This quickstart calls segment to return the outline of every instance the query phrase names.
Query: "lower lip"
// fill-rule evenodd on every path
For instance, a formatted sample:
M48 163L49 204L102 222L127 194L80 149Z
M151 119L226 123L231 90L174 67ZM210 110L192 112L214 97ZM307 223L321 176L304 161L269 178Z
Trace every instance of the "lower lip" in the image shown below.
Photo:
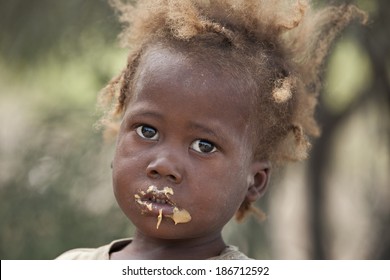
M141 201L151 205L151 210L144 204L138 204L142 209L144 212L152 214L156 216L158 216L160 212L161 211L162 211L162 215L166 216L169 215L173 215L174 206L173 206L169 204L163 204L154 202L146 201Z

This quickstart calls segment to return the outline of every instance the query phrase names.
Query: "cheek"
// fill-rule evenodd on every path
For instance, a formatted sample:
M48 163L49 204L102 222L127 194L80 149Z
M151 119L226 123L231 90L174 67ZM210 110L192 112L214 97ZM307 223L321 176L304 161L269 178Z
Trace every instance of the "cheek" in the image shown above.
M242 164L232 164L226 173L223 180L225 184L224 190L222 195L224 195L226 201L231 204L234 209L237 210L243 201L247 192L248 186L248 176L247 167L244 163L245 161L236 162Z
M121 196L125 195L127 200L130 193L130 188L137 174L141 174L143 167L142 154L134 148L129 138L126 141L126 137L122 137L118 139L116 150L113 161L112 178L114 190L117 199L122 199Z
M122 207L123 203L127 204L129 202L133 200L132 196L133 196L131 191L129 187L130 183L130 177L126 176L128 175L123 172L124 169L121 166L121 164L117 162L114 166L112 173L112 177L113 187L114 194L117 201Z
M126 169L131 170L138 169L142 168L143 160L145 157L145 150L135 141L134 137L134 133L121 133L118 138L116 145L116 147L113 164L115 169L120 170Z
M133 155L136 151L136 147L133 133L131 133L122 128L118 136L117 143L116 141L115 159L118 159L132 157Z
M240 170L239 166L234 166L230 164L228 165L224 165L220 173L213 169L213 172L208 173L209 176L204 176L203 183L194 193L200 193L199 201L203 201L204 207L199 209L205 217L208 215L214 219L220 219L228 221L235 214L245 197L247 188L247 176Z

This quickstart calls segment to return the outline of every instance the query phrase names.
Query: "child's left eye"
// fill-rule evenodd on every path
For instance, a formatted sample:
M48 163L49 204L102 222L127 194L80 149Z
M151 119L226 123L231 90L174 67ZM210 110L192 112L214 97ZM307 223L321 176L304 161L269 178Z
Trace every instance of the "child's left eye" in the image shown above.
M136 128L136 133L141 137L145 139L152 140L157 140L159 139L159 135L158 130L150 126L145 125L141 125Z
M197 152L201 153L206 154L212 153L217 151L217 149L215 145L209 141L200 139L198 140L194 140L196 141L192 142L190 147Z

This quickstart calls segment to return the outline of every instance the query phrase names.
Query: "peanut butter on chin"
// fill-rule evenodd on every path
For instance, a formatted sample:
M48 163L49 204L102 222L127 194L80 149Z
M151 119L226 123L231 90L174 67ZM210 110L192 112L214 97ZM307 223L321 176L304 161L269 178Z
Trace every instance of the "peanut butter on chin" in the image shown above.
M173 214L171 215L166 215L174 221L175 225L179 224L180 223L186 223L190 222L192 218L191 217L190 213L186 210L185 209L181 209L179 210L176 206L173 210Z
M158 229L161 223L163 215L162 217L162 209L160 209L159 212L159 214L157 218L157 222L156 229Z
M179 210L176 206L173 210L173 214L171 215L164 215L164 216L172 219L176 225L180 223L186 223L190 222L192 218L191 217L188 211L184 209ZM159 229L159 227L162 221L163 217L162 213L162 209L160 209L159 212L159 214L157 218L157 222L156 229Z

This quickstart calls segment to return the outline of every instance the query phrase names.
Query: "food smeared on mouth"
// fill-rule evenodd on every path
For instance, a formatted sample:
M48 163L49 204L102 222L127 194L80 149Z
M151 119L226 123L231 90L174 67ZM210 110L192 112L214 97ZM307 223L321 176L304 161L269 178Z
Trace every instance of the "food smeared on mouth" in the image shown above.
M173 214L172 215L168 215L166 216L170 218L174 221L175 225L179 223L189 223L187 222L191 221L191 216L189 212L187 210L183 209L179 210L176 206L173 210Z
M159 212L159 214L157 218L157 222L156 229L158 229L161 223L162 219L162 209L160 209Z
M134 195L135 202L140 205L143 213L149 212L157 214L158 209L157 223L156 228L158 229L162 221L163 217L166 217L172 219L175 225L182 223L188 223L191 219L191 215L187 210L183 209L179 209L176 204L170 198L174 193L172 188L168 187L164 187L162 190L152 185L145 191L139 191L139 193Z
M152 204L151 202L149 203L146 201L141 200L141 197L137 194L135 194L134 197L135 197L135 201L140 205L145 207L146 208L150 211L152 211Z
M161 190L157 189L158 188L152 185L150 186L149 186L146 192L146 194L151 193L161 194L161 193L168 197L170 196L168 195L172 195L174 194L173 189L169 187L165 187ZM145 195L145 192L141 191L141 195Z

